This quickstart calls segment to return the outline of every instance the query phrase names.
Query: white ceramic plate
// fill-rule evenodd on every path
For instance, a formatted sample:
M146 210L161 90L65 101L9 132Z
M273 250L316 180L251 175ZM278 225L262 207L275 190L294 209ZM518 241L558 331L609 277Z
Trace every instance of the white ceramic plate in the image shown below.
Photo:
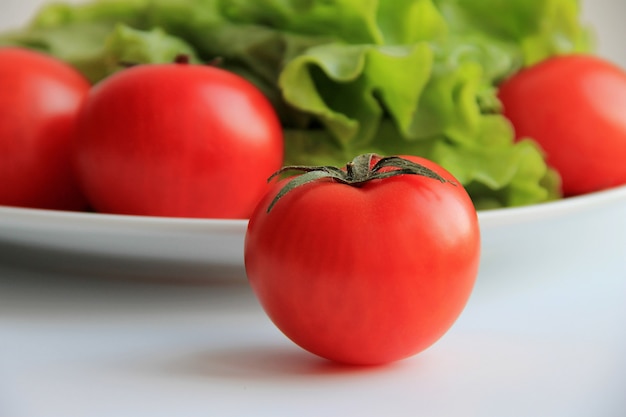
M115 258L142 258L158 260L180 260L194 262L236 264L241 262L242 243L247 224L246 220L195 219L117 215L19 208L0 206L0 241L28 247L91 255L100 255Z
M176 269L176 278L215 278L216 273L241 276L243 265L243 245L247 222L243 220L187 219L69 212L0 206L0 261L27 264L36 260L39 265L79 268L82 272L98 270L119 275L136 275L153 276L172 275ZM623 229L622 213L626 213L626 186L610 190L534 206L486 211L479 213L483 242L483 253L487 262L492 263L490 253L506 259L519 252L514 246L532 243L532 237L524 238L521 233L535 233L537 237L536 246L544 246L547 239L565 235L563 228L578 227L595 218L610 226L610 230L598 225L595 232L613 235L626 235L626 225ZM601 209L610 213L597 219Z
M19 208L0 206L0 264L11 264L17 267L36 267L85 274L112 275L123 278L132 277L189 279L239 277L243 276L243 244L247 221L239 220L190 219L116 215Z

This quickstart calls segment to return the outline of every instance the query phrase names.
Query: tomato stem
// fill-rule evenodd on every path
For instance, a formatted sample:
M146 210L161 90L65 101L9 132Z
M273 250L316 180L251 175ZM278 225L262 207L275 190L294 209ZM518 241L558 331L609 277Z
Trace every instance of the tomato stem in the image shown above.
M332 166L286 166L274 173L268 180L269 181L282 174L289 171L298 171L302 173L289 180L286 184L278 193L267 208L268 214L277 202L285 195L292 190L306 184L320 179L327 178L339 183L351 186L360 186L369 181L383 179L399 175L419 175L434 179L443 183L447 182L456 185L442 177L434 171L422 165L401 157L395 156L382 157L372 153L357 156L342 169Z
M174 63L179 64L186 65L190 63L190 59L189 55L185 54L179 54L175 56Z
M346 164L346 179L349 181L353 181L354 177L354 164L351 162Z

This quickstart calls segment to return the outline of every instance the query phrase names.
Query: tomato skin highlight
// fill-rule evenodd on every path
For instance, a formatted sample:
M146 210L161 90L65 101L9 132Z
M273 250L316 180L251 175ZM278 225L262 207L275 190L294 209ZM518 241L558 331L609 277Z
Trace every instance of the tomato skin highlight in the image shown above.
M626 184L626 98L626 72L614 64L597 57L582 54L555 57L523 70L500 85L499 97L504 107L504 113L514 126L517 138L530 137L536 140L546 153L547 162L559 172L562 178L562 191L565 196L578 195Z
M251 84L235 74L210 66L174 63L158 65L141 65L119 72L94 87L81 111L75 145L76 165L82 185L96 211L109 213L177 217L248 218L260 198L267 190L267 177L282 165L283 153L282 130L278 118L268 100Z
M361 365L383 364L411 356L429 347L449 329L461 313L472 291L478 270L480 241L476 211L463 187L415 175L402 175L354 187L323 179L288 192L267 214L268 205L283 184L279 183L261 202L251 218L245 240L245 265L251 287L270 318L287 337L306 350L333 361ZM447 179L454 180L451 175L431 162L415 157L405 157L434 169Z
M61 61L41 53L24 49L7 47L0 50L0 146L0 204L21 207L64 210L83 210L87 205L74 174L71 161L71 145L76 115L80 106L90 87L88 82L74 69Z

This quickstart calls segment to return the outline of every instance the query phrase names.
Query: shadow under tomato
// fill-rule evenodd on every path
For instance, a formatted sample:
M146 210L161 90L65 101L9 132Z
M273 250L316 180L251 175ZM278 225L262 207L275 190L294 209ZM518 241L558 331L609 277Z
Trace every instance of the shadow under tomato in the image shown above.
M192 377L241 379L246 380L256 379L271 380L292 379L299 376L308 378L317 376L338 375L352 376L367 373L385 372L399 365L395 363L377 366L358 366L336 363L314 355L296 347L268 346L249 346L206 352L201 352L179 357L164 364L162 370L173 376Z

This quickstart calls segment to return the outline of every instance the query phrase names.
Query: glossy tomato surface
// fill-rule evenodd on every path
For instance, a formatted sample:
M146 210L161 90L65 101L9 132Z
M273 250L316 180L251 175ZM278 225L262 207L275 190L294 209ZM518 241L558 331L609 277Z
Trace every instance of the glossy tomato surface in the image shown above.
M250 284L269 317L285 335L306 350L330 360L352 364L381 364L408 357L429 347L450 328L462 311L471 293L477 273L480 251L480 238L476 212L468 195L461 186L415 175L402 175L374 181L355 187L324 178L296 188L286 194L267 212L268 206L284 182L278 183L259 205L250 220L245 242L245 264ZM407 157L424 165L453 181L452 175L430 161L415 157Z
M94 87L81 111L75 144L77 169L84 190L95 210L108 213L180 217L247 218L267 188L267 177L281 166L283 154L282 130L278 119L268 100L251 84L238 76L215 67L182 63L139 65L119 72Z
M504 107L504 113L511 120L518 138L530 137L536 140L545 151L548 163L561 174L563 191L565 196L577 195L626 184L626 90L626 72L614 64L597 57L585 55L569 55L549 59L518 73L501 85L499 95Z
M86 202L80 191L72 169L71 158L71 142L77 111L89 88L88 82L73 68L47 55L21 48L0 48L0 128L0 204L33 208L76 210L86 208Z

